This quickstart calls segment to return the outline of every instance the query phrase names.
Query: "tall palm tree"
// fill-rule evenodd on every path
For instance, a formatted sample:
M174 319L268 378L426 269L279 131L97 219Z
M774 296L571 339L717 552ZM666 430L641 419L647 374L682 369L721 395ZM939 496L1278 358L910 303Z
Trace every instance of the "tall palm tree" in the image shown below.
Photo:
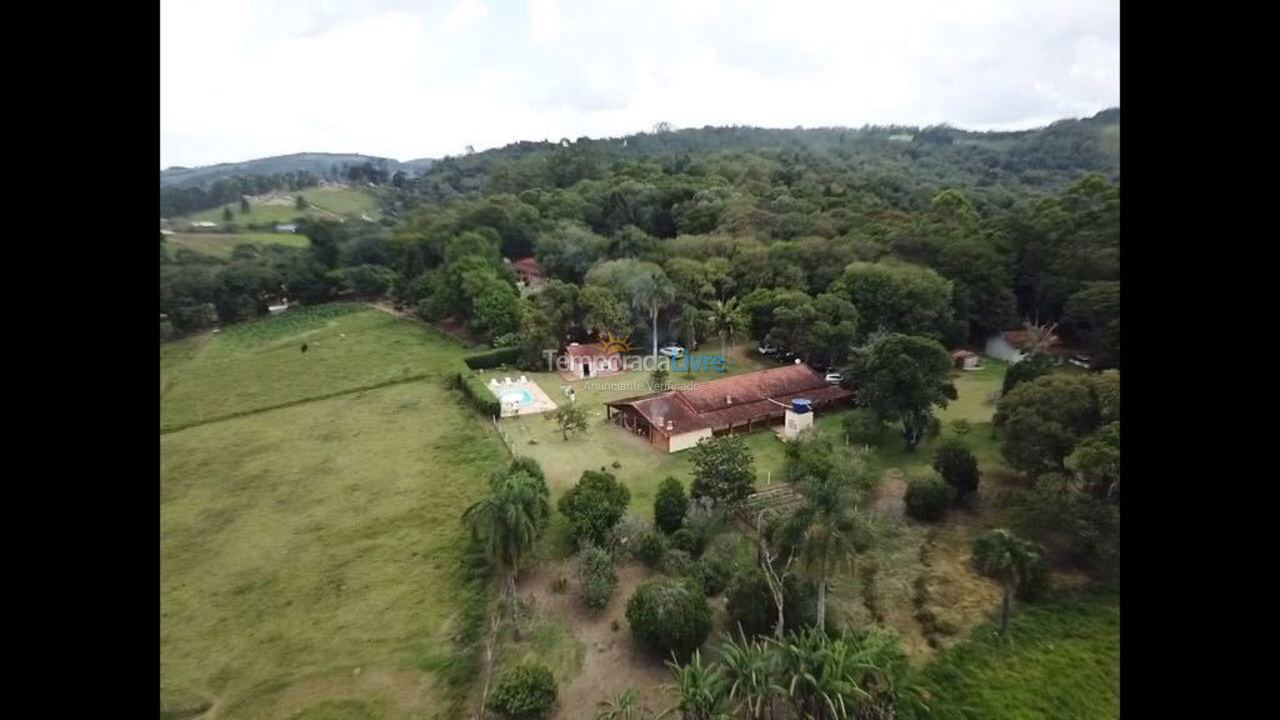
M675 288L664 272L659 271L646 274L637 279L632 300L635 306L649 313L651 322L653 349L653 355L656 359L658 352L657 318L661 309L672 303L675 298Z
M520 637L517 615L515 581L518 574L521 560L533 547L542 526L543 519L549 515L550 505L541 483L525 472L514 472L494 477L491 481L491 496L472 504L463 514L462 520L474 539L482 544L489 559L506 571L506 585L515 637L518 641Z
M660 718L678 710L684 720L727 720L731 717L726 708L728 697L728 684L716 663L702 664L699 651L695 650L689 664L682 666L672 660L665 662L677 682L666 687L676 694L677 703L660 714Z
M1002 584L1003 592L1000 634L1005 635L1013 597L1024 580L1029 577L1032 567L1040 561L1041 554L1038 546L1015 535L1007 529L994 529L978 539L975 545L975 558L983 571L998 578Z
M807 479L801 483L806 505L796 514L805 527L799 538L799 557L802 569L816 580L818 588L817 627L826 628L826 592L832 572L844 565L852 567L853 558L867 534L861 533L853 499L853 487L843 475L833 472L825 477Z
M746 315L738 307L738 301L735 296L726 300L716 300L709 305L708 312L710 325L721 338L723 344L730 348L732 347L732 340L735 333L744 331L747 325Z

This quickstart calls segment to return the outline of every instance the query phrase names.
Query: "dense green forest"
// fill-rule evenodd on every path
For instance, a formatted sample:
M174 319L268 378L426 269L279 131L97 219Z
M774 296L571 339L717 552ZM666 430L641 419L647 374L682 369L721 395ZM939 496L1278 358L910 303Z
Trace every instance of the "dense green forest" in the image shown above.
M799 129L713 128L656 131L619 138L519 144L434 162L422 176L374 177L390 227L315 222L300 228L312 241L309 249L243 246L226 262L186 254L180 263L161 243L161 309L178 333L259 315L280 295L314 304L343 294L387 295L431 321L452 318L498 346L521 344L528 364L543 350L600 332L631 333L637 346L647 346L654 326L660 338L694 344L706 336L751 337L825 366L845 362L849 347L881 332L899 332L933 338L951 347L977 343L1026 319L1057 323L1063 339L1092 353L1097 367L1119 366L1119 108L1031 131L978 134L942 126ZM508 261L534 255L549 280L539 293L522 292Z

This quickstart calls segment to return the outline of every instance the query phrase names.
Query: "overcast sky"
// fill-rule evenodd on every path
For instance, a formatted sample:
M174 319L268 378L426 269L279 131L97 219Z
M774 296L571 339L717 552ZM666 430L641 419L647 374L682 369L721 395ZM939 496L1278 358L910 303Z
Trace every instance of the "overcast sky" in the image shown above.
M192 166L304 151L365 153L404 160L481 150L521 140L616 136L649 130L660 120L681 128L733 124L772 127L941 123L972 129L1033 127L1119 105L1119 0L681 0L161 0L161 166Z

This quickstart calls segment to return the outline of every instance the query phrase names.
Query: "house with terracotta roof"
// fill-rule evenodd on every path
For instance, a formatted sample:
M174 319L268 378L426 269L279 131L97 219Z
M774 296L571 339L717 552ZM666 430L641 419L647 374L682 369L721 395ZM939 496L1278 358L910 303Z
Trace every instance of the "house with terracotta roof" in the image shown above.
M517 276L526 286L532 289L540 287L545 282L545 277L538 263L534 257L527 257L510 263Z
M701 384L687 390L672 390L605 402L607 417L627 430L643 436L655 447L670 453L691 448L703 439L735 432L749 432L772 427L790 417L846 403L853 397L850 391L828 382L808 365L797 364L738 375Z
M568 375L567 380L585 379L606 376L622 372L624 368L621 354L616 349L595 344L585 345L575 342L568 345L564 351L564 359L561 368L567 367Z

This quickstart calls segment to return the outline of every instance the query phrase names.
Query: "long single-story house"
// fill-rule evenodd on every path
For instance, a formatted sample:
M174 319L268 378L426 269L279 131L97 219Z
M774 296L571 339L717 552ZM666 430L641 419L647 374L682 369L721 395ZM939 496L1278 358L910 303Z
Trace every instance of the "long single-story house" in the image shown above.
M646 437L653 446L670 453L691 448L704 438L771 427L784 419L793 400L809 400L805 408L820 409L849 402L851 391L829 383L808 365L797 364L738 375L704 383L687 390L672 390L606 402L607 417L627 429Z

